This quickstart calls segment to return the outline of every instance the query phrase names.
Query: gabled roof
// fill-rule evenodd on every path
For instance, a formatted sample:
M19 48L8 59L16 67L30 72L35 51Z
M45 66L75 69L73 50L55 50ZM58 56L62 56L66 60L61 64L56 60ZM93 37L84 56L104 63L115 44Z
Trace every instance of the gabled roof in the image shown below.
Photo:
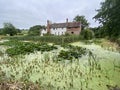
M65 28L66 27L66 23L53 23L55 24L51 24L50 27L51 28Z
M76 27L80 27L80 22L70 22L66 23L58 23L50 24L50 28L65 28L69 27L72 28Z
M80 27L80 22L69 22L67 26L68 27Z

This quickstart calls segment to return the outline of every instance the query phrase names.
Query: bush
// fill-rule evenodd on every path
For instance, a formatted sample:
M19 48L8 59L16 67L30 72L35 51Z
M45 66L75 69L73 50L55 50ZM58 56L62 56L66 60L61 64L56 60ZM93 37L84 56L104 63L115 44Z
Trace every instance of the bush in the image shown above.
M61 44L66 43L70 43L78 41L82 38L77 35L71 35L69 36L41 36L43 37L39 36L24 36L20 37L16 36L12 37L7 37L4 39L17 40L22 40L33 41L37 41L49 43Z
M37 25L36 25L32 27L31 26L28 32L28 36L29 35L33 36L40 35L41 31L41 30L45 28L45 26Z
M3 35L3 29L0 28L0 35Z
M109 37L110 41L115 42L120 46L120 37L114 37L114 36L110 38Z
M76 46L74 46L65 44L61 46L63 47L68 50L61 50L58 56L58 58L67 59L68 60L72 60L73 58L77 59L82 57L84 55L88 54L89 50L88 50L85 48L80 47Z
M70 34L69 33L65 33L65 36L70 36Z
M84 30L81 32L81 34L83 39L88 40L92 39L94 36L94 32L88 29Z
M117 42L120 47L120 38L118 38L116 42Z
M49 45L45 43L35 43L37 44L29 42L27 42L15 41L17 40L13 41L4 42L3 45L9 46L12 48L8 48L6 51L6 52L9 56L18 55L22 54L23 55L27 54L32 53L35 51L42 51L40 52L50 51L56 49L57 49L57 47L53 45Z
M6 35L6 34L10 34L8 35L12 36L17 34L17 29L10 23L4 23L3 33Z

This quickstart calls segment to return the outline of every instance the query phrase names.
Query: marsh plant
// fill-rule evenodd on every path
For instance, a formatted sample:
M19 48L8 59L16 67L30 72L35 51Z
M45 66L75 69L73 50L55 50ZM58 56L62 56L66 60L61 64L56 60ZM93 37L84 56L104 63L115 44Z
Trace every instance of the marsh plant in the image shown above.
M64 46L65 50L61 50L58 56L58 58L61 58L67 60L78 59L85 55L90 54L87 52L91 52L87 49L82 47L74 46L67 44L66 45L62 45L63 48ZM92 52L91 53L92 55Z
M35 51L42 51L40 52L50 51L56 49L57 49L57 47L53 45L49 45L46 43L41 43L37 42L39 43L27 42L25 42L13 40L12 41L8 41L0 44L2 45L9 46L7 50L6 49L6 53L10 56L18 55L22 54L23 55L27 54L32 53Z
M20 36L22 37L18 36L10 37L6 37L3 39L15 40L20 41L18 40L27 41L33 41L37 42L37 41L41 42L50 43L59 44L64 43L68 43L75 42L81 40L81 37L77 35L72 35L66 36L62 35L64 36L57 36L49 35L47 36L41 36L43 37L37 36Z
M6 54L2 54L4 55L0 58L0 81L6 85L11 84L11 83L20 89L27 90L97 90L107 90L109 86L109 88L119 88L120 78L120 77L118 77L120 73L120 61L116 59L120 57L118 53L108 52L108 56L109 54L113 54L115 56L114 59L110 57L108 61L106 56L102 57L103 58L96 56L94 52L89 49L81 47L69 45L65 45L63 50L62 53L66 55L61 55L61 49L56 49L55 48L56 52L51 51L51 48L49 52L45 51L44 52L38 51L23 55L20 55L15 57L11 57ZM72 60L68 60L68 56L69 53L72 57ZM44 46L40 48L47 50L44 47L47 44L43 44L40 46ZM81 55L78 59L74 57L78 57L78 55ZM67 58L62 58L67 55ZM107 54L106 50L105 52L102 52ZM59 61L59 58L61 58L61 61ZM4 83L6 80L7 84ZM81 54L82 51L82 55Z

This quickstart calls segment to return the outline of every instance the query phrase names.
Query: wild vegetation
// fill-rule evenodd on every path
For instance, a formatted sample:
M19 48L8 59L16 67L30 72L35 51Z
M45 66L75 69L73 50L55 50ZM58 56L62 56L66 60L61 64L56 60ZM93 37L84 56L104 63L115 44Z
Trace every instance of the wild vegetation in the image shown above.
M116 41L119 37L120 39L120 29L119 31L120 27L120 22L119 24L120 19L119 15L120 13L120 1L118 0L105 0L105 1L101 3L101 8L96 11L98 12L96 16L95 14L94 20L95 19L101 23L102 25L98 28L100 28L99 32L101 35L101 37L105 37L107 36L113 40Z
M90 54L90 52L92 56L92 52L91 52L85 48L80 47L76 46L68 45L61 45L66 49L68 50L61 50L58 56L58 58L61 58L63 60L69 60L78 59L82 57L83 55Z
M0 29L0 35L8 35L13 36L17 34L17 33L21 33L20 29L17 29L13 24L6 22L8 23L4 23L4 27Z
M88 21L85 17L84 15L79 15L75 16L76 17L72 20L74 21L81 22L82 26L81 25L83 31L85 29L83 28L88 28L90 23Z
M45 27L45 26L40 25L36 25L32 27L31 26L28 32L28 34L33 36L38 35L42 34L41 33L41 30L46 28Z
M81 35L82 39L86 40L90 40L94 38L94 32L92 30L88 29L81 31Z
M18 41L14 40L15 41L8 41L0 44L2 45L9 46L11 47L7 49L6 52L9 56L10 54L10 56L23 54L23 55L35 52L36 51L42 51L40 52L49 51L55 49L57 49L57 47L53 45L49 45L46 43L39 43L25 42Z
M31 89L38 90L49 90L55 90L59 89L66 90L76 90L80 89L85 90L91 89L96 90L102 90L102 89L106 90L109 88L119 88L119 83L120 77L119 79L120 67L120 60L119 62L120 55L118 51L116 49L115 51L107 49L107 50L104 49L99 45L106 41L101 40L97 40L87 44L87 45L83 42L79 42L68 44L63 44L62 46L58 45L55 45L55 49L52 48L52 51L44 52L40 51L30 52L23 55L21 55L14 57L10 57L6 52L7 49L16 47L17 45L21 50L25 48L22 48L18 46L21 45L25 44L27 49L28 42L31 47L34 47L34 45L38 45L38 42L34 42L14 41L6 41L4 40L0 45L1 50L0 50L2 53L0 57L0 77L1 87L8 88L12 88L17 89L17 88L25 90ZM40 47L44 48L44 45L48 47L53 45L45 44L39 44L39 48ZM97 42L98 46L93 44L93 42ZM46 51L47 49L48 48L43 49Z
M8 37L4 37L4 39L15 40L22 40L33 41L37 41L46 43L50 43L61 44L74 42L79 41L81 38L81 36L71 35L73 36L70 35L68 36L41 36L43 37L37 36L20 36Z
M104 0L106 1L101 3L101 9L97 10L97 14L94 18L99 21L102 25L96 28L89 28L89 24L87 20L86 20L84 16L77 15L72 21L81 21L82 25L82 30L80 36L72 35L54 36L48 34L42 37L38 36L40 34L39 30L46 27L37 25L32 27L28 30L30 31L24 30L20 33L18 28L17 30L11 23L5 23L3 28L0 31L0 45L0 90L120 90L120 29L119 31L120 26L119 23L120 19L119 15L120 5L120 0ZM11 36L3 36L8 34ZM114 40L116 42L110 42Z

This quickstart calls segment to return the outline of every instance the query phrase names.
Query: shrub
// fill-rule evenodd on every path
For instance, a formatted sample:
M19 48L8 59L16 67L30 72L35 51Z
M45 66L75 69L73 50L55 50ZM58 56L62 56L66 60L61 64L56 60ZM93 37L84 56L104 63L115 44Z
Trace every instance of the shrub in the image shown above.
M77 35L71 35L69 36L41 36L43 37L39 36L27 36L17 37L19 36L13 37L5 37L5 39L14 40L22 40L33 41L37 41L51 43L59 44L68 43L75 42L80 40L81 38Z
M4 29L0 28L0 35L3 35L3 30Z
M98 44L102 43L102 40L101 39L95 39L92 41L96 44Z
M65 44L61 46L65 48L65 49L69 49L67 50L61 50L58 56L58 58L67 59L68 60L72 60L73 58L77 59L83 56L84 55L88 54L89 50L88 50L85 48L80 47L76 46L74 46Z
M69 36L70 34L69 33L65 33L65 36Z
M81 32L81 34L83 38L83 39L88 40L92 39L94 36L94 32L88 29L84 30Z
M8 35L12 36L17 34L17 29L10 23L4 23L3 33L6 34L10 34Z
M36 35L40 35L41 31L41 30L45 28L45 26L37 25L36 25L32 27L31 26L28 32L29 35L34 35L32 36Z
M110 38L109 37L110 41L115 42L120 46L120 37L114 37L114 36Z
M36 43L27 42L13 41L10 41L3 43L4 45L11 46L11 48L8 48L6 51L7 54L10 55L10 56L23 54L23 55L27 54L32 53L35 51L39 51L43 52L46 51L50 51L54 49L57 49L57 47L53 45L49 45L45 43L38 43L34 44Z
M120 47L120 38L119 39L118 37L117 42Z

